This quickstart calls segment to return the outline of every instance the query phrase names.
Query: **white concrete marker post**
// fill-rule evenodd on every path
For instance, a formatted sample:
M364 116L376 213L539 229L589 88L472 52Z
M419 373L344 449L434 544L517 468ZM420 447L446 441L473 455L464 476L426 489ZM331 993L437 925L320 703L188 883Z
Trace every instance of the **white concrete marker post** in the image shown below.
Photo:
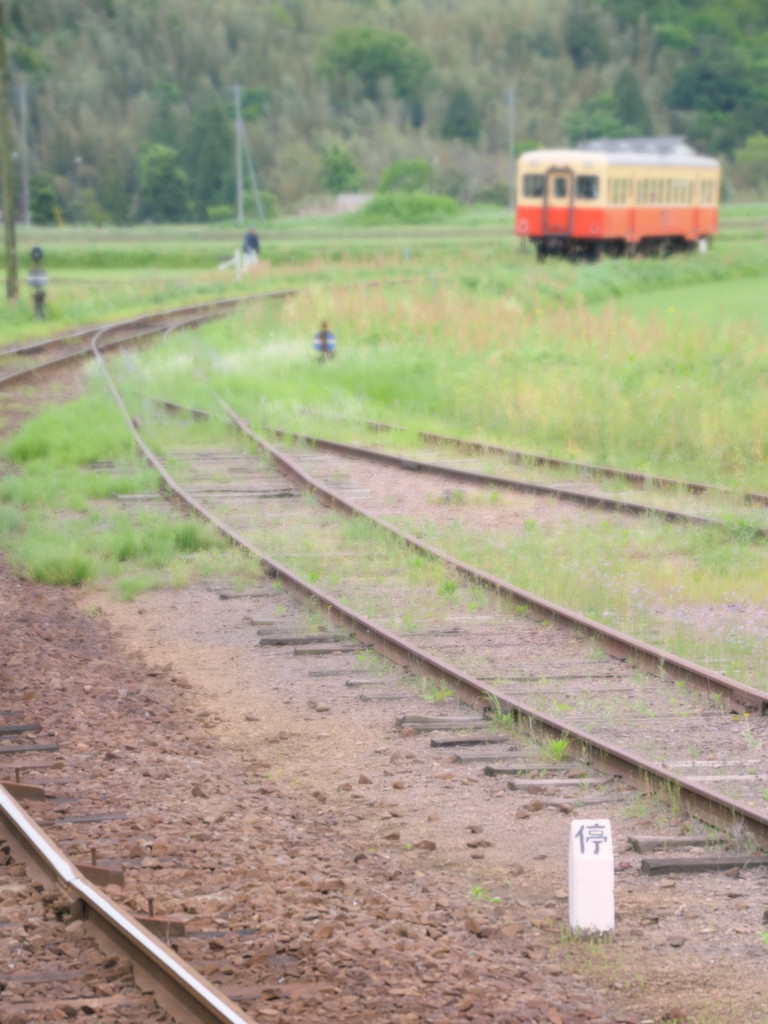
M571 821L569 859L569 922L572 930L593 933L613 932L615 925L614 896L614 862L610 819L586 819Z

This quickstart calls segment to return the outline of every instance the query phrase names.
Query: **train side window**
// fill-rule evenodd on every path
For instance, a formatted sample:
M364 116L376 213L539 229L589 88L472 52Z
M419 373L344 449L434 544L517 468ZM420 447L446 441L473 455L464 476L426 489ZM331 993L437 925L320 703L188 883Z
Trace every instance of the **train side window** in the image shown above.
M545 179L543 174L525 174L523 177L523 193L526 198L543 198L545 187Z
M555 198L562 199L567 198L568 194L568 179L563 176L556 176L553 180L553 195Z
M623 206L627 203L628 188L629 183L627 179L622 179L620 185L621 183L620 192L620 201Z
M593 200L598 198L599 192L599 180L597 176L591 175L580 175L576 177L576 188L575 190L576 198L580 199Z

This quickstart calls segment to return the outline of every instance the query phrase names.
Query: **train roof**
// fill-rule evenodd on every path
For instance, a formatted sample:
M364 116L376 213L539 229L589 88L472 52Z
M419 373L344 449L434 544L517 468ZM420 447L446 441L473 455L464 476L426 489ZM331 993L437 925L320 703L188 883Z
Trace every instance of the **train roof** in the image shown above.
M655 167L667 169L681 167L703 169L719 169L719 163L715 158L702 156L686 147L675 150L658 150L642 149L634 150L622 148L599 149L590 147L575 149L547 149L527 151L519 157L518 163L526 167L546 169L550 167L575 165L580 169L602 169L618 166L632 166Z

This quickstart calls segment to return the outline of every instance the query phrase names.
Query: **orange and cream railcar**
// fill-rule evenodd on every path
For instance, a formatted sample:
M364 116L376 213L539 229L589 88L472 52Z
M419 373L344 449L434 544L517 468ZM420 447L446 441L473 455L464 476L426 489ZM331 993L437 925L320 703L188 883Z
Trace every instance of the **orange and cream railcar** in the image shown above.
M717 229L720 171L718 160L697 155L686 146L670 151L633 151L629 149L559 149L530 151L519 157L517 175L516 234L534 241L540 260L549 255L594 259L604 253L617 256L648 252L668 253L705 245Z

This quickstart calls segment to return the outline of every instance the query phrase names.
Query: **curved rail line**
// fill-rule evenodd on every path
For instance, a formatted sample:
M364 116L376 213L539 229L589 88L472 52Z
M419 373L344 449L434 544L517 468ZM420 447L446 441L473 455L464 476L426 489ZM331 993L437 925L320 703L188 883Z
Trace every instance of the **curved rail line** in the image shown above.
M411 471L445 477L466 483L496 487L543 496L555 497L581 506L637 516L649 515L670 522L727 529L727 523L719 519L591 494L555 485L547 485L430 462L370 448L271 427L265 427L269 434L279 439L303 443L319 451L325 451ZM169 411L186 412L199 419L210 418L211 414L202 410L192 409L165 399L145 398L164 407ZM768 528L750 527L750 537L762 540L768 538ZM172 325L167 331L175 330L177 325Z
M681 678L727 697L732 711L768 713L768 693L701 666L548 601L458 560L369 512L313 478L265 440L254 433L247 422L241 418L219 398L231 422L271 457L281 470L303 488L312 491L326 506L368 519L404 540L415 549L426 552L470 576L539 611L549 617L586 630L602 639L606 650L615 655L628 656L639 663L664 672L677 680ZM464 471L429 463L415 463L397 456L336 442L269 428L275 436L305 442L319 449L406 469L424 467L436 475L452 475L479 483L503 484L507 479ZM162 399L151 399L170 411L187 413L196 419L213 418L211 413ZM654 514L655 509L641 506L643 512ZM694 523L702 522L702 517L690 517ZM716 520L703 520L709 524L722 525ZM680 514L683 522L688 518Z
M157 472L172 498L205 519L236 544L258 558L267 575L278 577L299 599L317 601L333 621L398 664L417 669L428 677L453 685L470 704L497 708L535 723L549 736L566 738L588 752L593 765L608 775L620 775L638 788L675 789L688 810L706 820L727 828L738 820L762 848L768 848L768 817L742 803L612 744L552 716L540 712L433 655L359 613L313 585L254 546L179 485L140 436L106 366L98 354L111 391L142 454ZM258 445L291 479L310 491L331 508L363 516L404 540L407 544L446 562L462 573L520 601L539 613L598 636L608 650L620 657L630 656L677 680L684 679L727 698L732 709L768 714L768 694L599 624L461 562L370 515L334 491L317 482L266 441L252 432L247 424L219 398L233 424Z
M631 657L639 663L662 671L676 679L684 679L711 692L716 692L729 699L732 711L768 713L768 693L749 686L618 631L531 593L463 562L411 535L394 527L383 519L366 511L356 504L313 478L267 441L254 433L246 422L222 402L233 424L268 454L284 473L305 489L312 491L326 506L369 519L385 530L396 535L414 548L449 564L468 577L491 586L495 590L544 613L546 617L579 627L602 639L607 650L616 656Z
M80 329L69 335L60 335L13 348L0 349L0 358L13 355L33 355L57 347L66 346L62 353L31 366L23 367L0 376L0 388L19 381L36 373L77 359L93 357L94 342L102 350L133 343L171 327L191 326L195 324L225 316L240 305L264 299L281 299L296 294L296 289L259 293L245 297L220 300L137 316L107 324ZM90 341L87 346L75 348L66 344L69 340L82 337ZM106 341L105 334L118 333L119 337Z
M748 505L768 506L768 494L757 492L741 492L711 484L687 481L630 470L563 459L542 454L532 453L479 441L469 440L427 431L418 431L417 437L426 444L454 448L466 452L500 456L520 465L530 464L557 469L564 469L611 479L623 480L636 486L678 490L702 495L706 494L739 500ZM360 421L363 426L378 432L400 432L402 428L383 421Z
M701 526L727 527L723 521L713 517L708 517L595 495L555 485L547 485L438 464L309 435L303 435L278 429L267 428L275 437L305 443L317 449L368 460L416 472L431 473L464 482L500 487L520 492L554 497L586 507L595 508L639 516L644 515L654 515L666 521ZM768 538L768 528L755 527L749 531L752 537L762 539Z

